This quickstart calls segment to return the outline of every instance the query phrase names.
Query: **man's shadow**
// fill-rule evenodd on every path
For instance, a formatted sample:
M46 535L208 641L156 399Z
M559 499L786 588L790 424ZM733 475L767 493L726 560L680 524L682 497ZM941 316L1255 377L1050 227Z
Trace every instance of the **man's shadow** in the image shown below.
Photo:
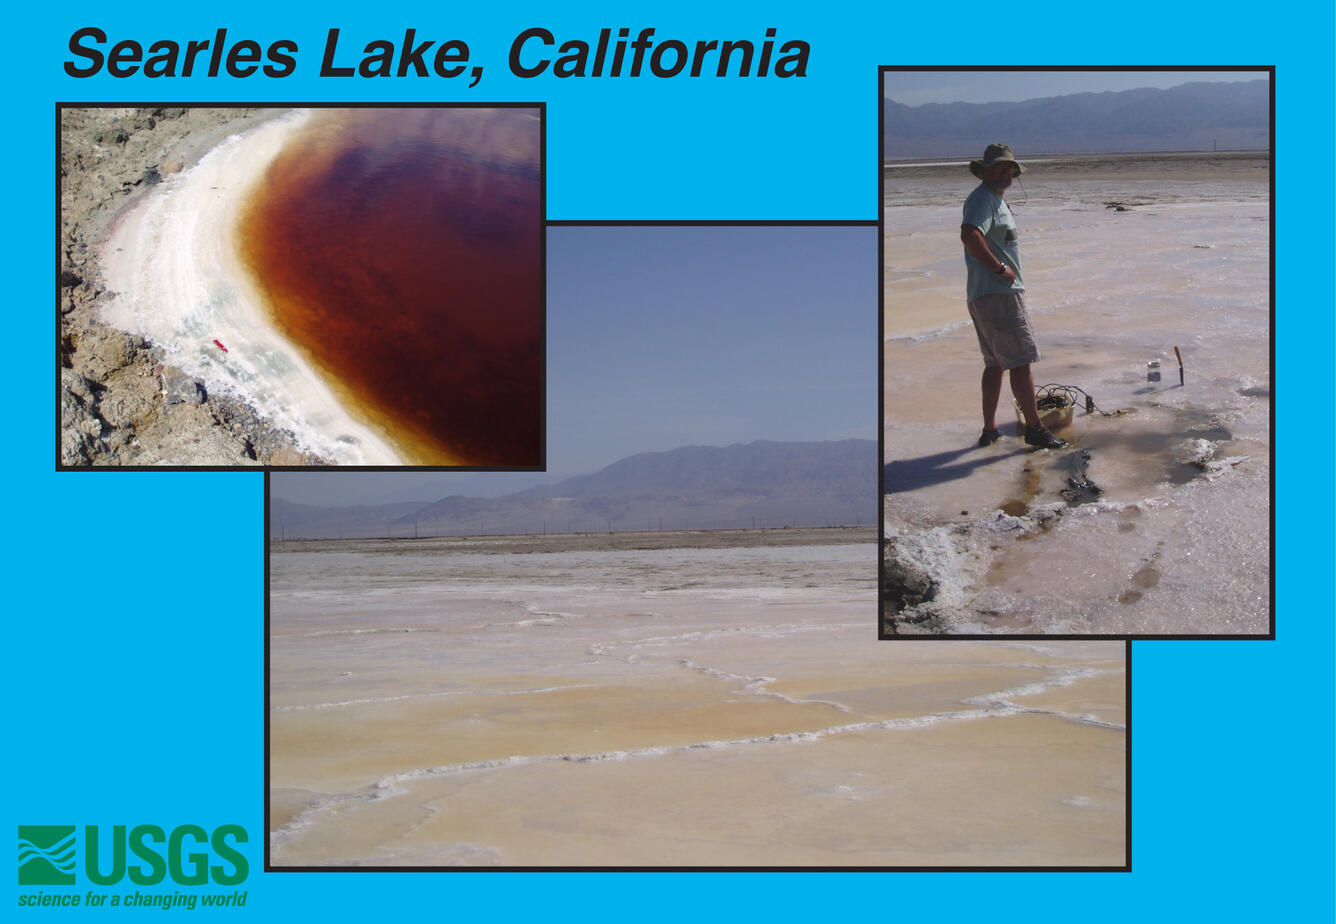
M963 448L909 459L895 460L883 465L883 493L890 494L910 491L967 477L980 468L1012 457L1018 454L1024 454L1025 450L1018 449L1011 452L998 452L991 448L971 446ZM976 453L976 457L957 462L968 453Z

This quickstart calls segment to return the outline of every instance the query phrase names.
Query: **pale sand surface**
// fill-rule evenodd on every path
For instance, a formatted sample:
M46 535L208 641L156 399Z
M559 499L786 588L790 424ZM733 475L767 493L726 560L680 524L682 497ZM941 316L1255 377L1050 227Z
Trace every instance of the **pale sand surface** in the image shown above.
M679 535L677 548L629 549L613 543L572 553L415 551L392 543L311 543L272 554L270 717L271 857L275 865L745 865L1119 865L1124 861L1125 665L1121 643L879 643L874 636L872 548L863 544L697 549Z
M1061 493L1075 473L1070 451L1033 452L1020 441L1017 419L1006 384L997 418L1005 437L994 446L978 449L981 357L964 302L964 268L958 234L960 203L976 183L948 172L898 170L887 180L884 374L885 512L888 536L907 536L938 528L958 528L952 539L959 554L927 631L1027 633L1264 633L1269 624L1270 373L1266 157L1237 155L1231 159L1133 158L1115 167L1095 159L1075 165L1037 166L1025 175L1026 189L1009 191L1020 229L1027 295L1043 359L1033 367L1035 382L1079 386L1105 411L1128 411L1114 418L1077 410L1071 426L1058 433L1091 455L1087 476L1105 492L1073 516ZM1146 362L1162 361L1161 381L1147 382ZM1185 356L1185 386L1179 386L1175 344ZM1108 209L1107 201L1127 202L1127 212ZM1204 470L1188 463L1205 449Z
M187 170L167 178L118 220L102 255L103 275L116 297L102 309L105 323L143 336L162 348L171 362L204 382L209 393L226 392L251 405L279 426L294 432L303 448L338 464L397 464L399 458L382 438L346 410L301 352L277 331L259 290L238 257L233 234L247 196L289 136L304 124L310 113L299 110L227 138ZM221 341L229 352L223 353L213 342Z

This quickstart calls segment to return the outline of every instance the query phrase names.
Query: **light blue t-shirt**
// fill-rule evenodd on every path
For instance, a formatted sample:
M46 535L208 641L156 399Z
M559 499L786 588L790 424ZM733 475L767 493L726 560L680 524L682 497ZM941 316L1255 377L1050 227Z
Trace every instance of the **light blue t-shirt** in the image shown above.
M993 254L997 259L1010 265L1016 276L1015 282L1011 282L992 272L966 251L965 258L967 269L967 300L973 300L985 294L1024 291L1018 238L1014 218L1004 199L988 186L981 183L964 202L962 224L972 225L980 230Z

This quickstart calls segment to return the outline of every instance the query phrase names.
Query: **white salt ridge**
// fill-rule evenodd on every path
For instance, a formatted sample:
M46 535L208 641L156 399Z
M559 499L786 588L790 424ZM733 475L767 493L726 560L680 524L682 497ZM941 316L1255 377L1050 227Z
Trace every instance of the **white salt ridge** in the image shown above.
M262 297L239 259L234 238L243 201L292 132L307 121L310 112L299 110L224 140L191 168L165 180L119 220L105 249L102 274L115 297L104 307L103 318L109 325L143 336L162 348L169 362L204 382L207 393L227 393L249 404L276 426L291 431L302 448L341 465L397 464L401 461L392 448L346 410L304 356L275 329ZM215 339L226 345L226 354L213 343Z
M272 634L271 639L318 638L340 636L354 636L384 634L400 634L422 632L435 632L440 631L433 627L395 627L354 628L331 630L322 630L304 633Z
M525 608L533 612L532 617L512 622L498 622L479 624L479 628L521 628L548 627L556 625L568 620L578 620L586 618L588 614L581 613L543 610L538 610L531 604L526 604Z
M460 867L497 866L503 863L503 852L494 847L466 842L457 842L436 846L429 849L412 848L410 862L400 859L404 852L393 848L378 847L375 855L350 860L341 865L354 866L369 866Z
M1103 670L1092 668L1073 668L1060 672L1055 677L1011 689L964 699L965 703L995 708L1013 708L1025 713L1049 715L1086 725L1117 730L1126 730L1124 724L1107 721L1090 714L1077 714L1064 711L1022 706L1015 703L1014 699L1041 693L1051 688L1069 686L1082 679L1119 674L1119 670Z
M833 701L804 698L799 699L765 689L766 685L776 682L776 678L764 676L750 677L715 668L699 665L687 659L679 659L679 663L691 670L719 679L731 682L739 682L743 684L739 692L749 695L773 698L788 704L806 704L827 706L844 713L851 713L850 709L843 704Z
M409 791L404 784L465 773L513 768L560 761L581 763L616 762L662 757L674 753L780 743L811 743L832 735L864 731L917 729L944 722L1017 714L1025 710L1004 708L933 714L914 718L854 723L817 730L733 739L708 741L676 746L660 746L582 754L517 755L505 758L426 768L398 773L377 781L367 791L331 796L316 800L282 827L271 834L271 846L278 846L309 825L317 818L335 812L347 805L371 802L403 795Z
M722 638L752 637L769 638L784 637L806 633L839 633L851 628L848 624L825 623L818 625L809 625L798 623L772 625L734 626L725 628L687 632L673 635L641 638L632 641L603 643L603 648L623 646L648 647L672 646L682 642L695 642L715 640Z
M476 689L441 691L406 694L393 696L361 698L349 700L308 704L284 705L271 707L273 712L289 712L316 711L364 705L370 705L411 700L420 700L458 696L518 696L537 695L568 690L607 686L601 683L588 683L584 684L568 684L521 690L488 690Z

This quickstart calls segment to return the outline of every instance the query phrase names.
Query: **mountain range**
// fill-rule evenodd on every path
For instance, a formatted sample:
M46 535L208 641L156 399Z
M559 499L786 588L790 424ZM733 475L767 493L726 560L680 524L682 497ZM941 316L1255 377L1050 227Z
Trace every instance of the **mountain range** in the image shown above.
M931 157L979 157L987 144L998 140L1027 155L1167 151L1268 150L1270 145L1270 82L1263 79L1230 83L1193 82L1169 89L1144 89L1060 95L1017 102L927 104L911 107L883 97L883 161Z
M385 536L477 535L798 526L869 525L876 522L877 442L852 439L821 442L754 442L723 447L694 446L630 456L592 473L490 499L453 495L428 503L405 503L352 507L321 507L272 498L269 511L271 538L351 538Z

